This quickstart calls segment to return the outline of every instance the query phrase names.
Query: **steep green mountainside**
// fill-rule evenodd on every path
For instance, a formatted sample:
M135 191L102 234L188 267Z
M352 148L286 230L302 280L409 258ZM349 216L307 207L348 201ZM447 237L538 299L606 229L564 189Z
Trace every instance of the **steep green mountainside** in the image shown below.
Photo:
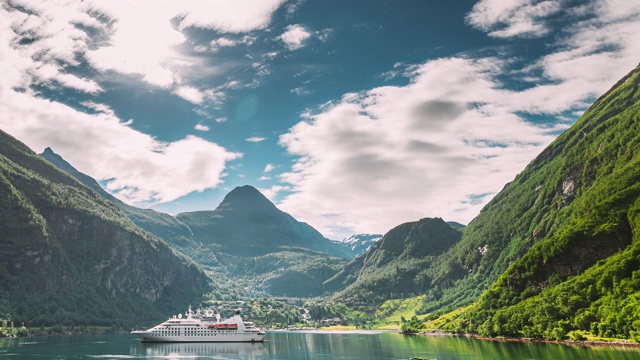
M419 294L430 288L430 282L424 282L425 278L418 276L421 270L430 267L435 259L440 255L460 241L463 234L440 219L426 218L419 221L400 225L391 230L386 234L365 253L357 258L324 284L325 290L330 292L339 291L335 296L345 298L351 298L366 302L381 302L387 299Z
M161 320L175 309L191 302L197 303L203 293L211 291L210 279L195 265L173 251L166 243L133 224L118 207L72 177L43 160L24 145L0 130L0 313L11 316L17 323L23 322L29 326L61 324L68 325L117 325L128 327L136 323Z
M552 144L489 205L483 214L494 212L492 219L504 227L503 234L509 233L510 241L506 248L515 253L527 244L535 243L531 249L518 258L478 302L455 326L462 330L484 334L546 338L580 337L583 332L597 336L640 339L640 152L640 67L635 69L593 104L572 128L567 131ZM489 225L480 216L468 227L475 230ZM511 227L508 220L515 220ZM476 237L476 245L482 241Z
M118 206L135 224L161 238L175 249L186 255L204 268L221 283L229 284L227 290L235 292L239 289L249 289L244 295L254 295L264 291L272 295L305 296L314 296L322 293L322 283L337 271L353 253L348 249L326 239L310 226L299 222L289 215L279 210L255 188L248 186L238 188L229 193L225 199L216 210L180 214L176 217L149 209L141 209L125 204L101 188L93 178L80 172L49 148L40 155L88 186Z
M639 69L635 69L592 105L581 119L548 147L521 173L485 206L481 212L462 232L462 239L427 262L415 263L416 269L387 276L380 272L367 275L370 287L355 286L363 276L364 261L378 248L373 246L363 257L358 258L325 284L326 288L345 296L366 301L380 300L370 289L389 289L395 284L412 285L415 293L422 293L423 302L418 313L434 316L471 304L491 287L474 311L469 312L449 330L477 331L490 335L496 334L547 337L555 330L555 335L573 330L588 330L596 335L628 337L640 331L636 301L638 295L637 228L638 196L640 189L640 140ZM568 299L561 294L573 294ZM422 236L409 234L409 238Z
M128 205L115 197L103 189L95 179L79 171L48 147L40 156L47 160L60 169L68 173L84 184L97 192L103 197L117 205L135 224L170 243L180 248L186 248L193 249L198 248L198 244L191 231L186 225L171 215L150 209L143 209Z

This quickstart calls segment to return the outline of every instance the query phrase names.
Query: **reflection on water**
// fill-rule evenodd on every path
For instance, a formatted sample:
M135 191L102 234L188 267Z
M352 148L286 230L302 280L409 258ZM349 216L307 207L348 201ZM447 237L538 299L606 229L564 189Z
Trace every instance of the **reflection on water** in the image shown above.
M596 360L640 360L640 347L623 348L591 347L542 343L495 341L485 341L463 337L435 336L405 336L395 333L363 332L359 333L301 332L268 332L265 343L140 343L132 334L117 334L38 337L11 339L0 339L0 359L58 359L71 360L122 359L137 359L141 360L158 359L279 360L331 360L335 359L350 360L375 360L408 359L414 357L443 360L485 360L492 359L528 360L565 359Z
M240 358L247 358L252 359L258 357L263 357L266 351L265 347L263 343L141 343L131 347L130 355L143 355L147 357L168 357L175 358L177 355L181 357L210 357L214 355L229 355L240 356Z

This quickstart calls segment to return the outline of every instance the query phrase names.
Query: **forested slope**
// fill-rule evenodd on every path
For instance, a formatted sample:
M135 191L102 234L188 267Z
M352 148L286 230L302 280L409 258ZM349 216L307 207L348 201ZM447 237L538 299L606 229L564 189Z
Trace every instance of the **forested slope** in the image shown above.
M591 106L573 127L561 136L518 177L532 179L539 183L538 196L523 215L532 214L534 220L531 235L543 239L510 267L472 309L453 326L464 331L478 332L484 335L498 335L561 339L567 337L580 338L584 332L601 337L635 338L640 339L640 227L640 70L636 68ZM550 178L555 189L544 185Z
M23 144L0 130L0 314L28 326L63 324L68 325L100 325L129 327L133 324L160 320L175 310L176 306L183 307L192 302L196 303L204 293L211 291L210 279L195 265L176 253L161 240L133 224L118 207L94 191L39 157Z

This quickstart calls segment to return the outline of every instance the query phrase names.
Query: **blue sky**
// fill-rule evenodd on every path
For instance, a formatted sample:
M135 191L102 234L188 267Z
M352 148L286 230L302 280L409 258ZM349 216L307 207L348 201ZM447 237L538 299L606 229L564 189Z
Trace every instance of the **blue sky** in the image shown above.
M594 99L640 62L640 3L620 0L586 1L481 0L477 1L278 0L212 1L2 1L0 21L0 127L38 152L49 146L80 170L98 179L105 188L128 203L171 213L215 208L233 187L248 184L257 187L283 210L319 229L326 237L337 239L359 232L382 233L401 223L431 216L466 223L559 134L570 126Z

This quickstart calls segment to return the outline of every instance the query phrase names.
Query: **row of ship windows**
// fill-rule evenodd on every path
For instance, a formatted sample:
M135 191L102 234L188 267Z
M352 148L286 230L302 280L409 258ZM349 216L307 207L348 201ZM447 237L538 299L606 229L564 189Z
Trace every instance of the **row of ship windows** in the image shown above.
M173 329L169 331L191 330L211 330L211 328L203 327L173 327ZM234 329L232 330L236 330L238 329Z
M224 331L218 330L220 331L206 331L202 330L200 331L183 331L185 332L179 331L158 331L154 332L157 334L164 335L178 335L182 334L187 335L198 335L203 334L205 335L213 333L237 333L237 330Z

